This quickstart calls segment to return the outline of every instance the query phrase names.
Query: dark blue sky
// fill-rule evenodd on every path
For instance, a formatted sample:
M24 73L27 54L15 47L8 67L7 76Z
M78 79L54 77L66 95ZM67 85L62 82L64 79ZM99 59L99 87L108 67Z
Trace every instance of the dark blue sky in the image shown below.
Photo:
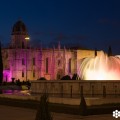
M13 24L20 18L21 18L26 25L28 29L29 34L31 38L31 42L37 43L39 45L41 40L44 46L47 47L51 46L57 43L60 39L62 45L71 46L77 45L93 49L96 48L99 50L107 50L109 45L113 46L112 47L112 50L114 54L120 54L120 0L19 0L21 1L13 0L9 0L11 1L5 0L1 0L0 7L0 37L1 41L6 44L6 43L10 42L10 36Z

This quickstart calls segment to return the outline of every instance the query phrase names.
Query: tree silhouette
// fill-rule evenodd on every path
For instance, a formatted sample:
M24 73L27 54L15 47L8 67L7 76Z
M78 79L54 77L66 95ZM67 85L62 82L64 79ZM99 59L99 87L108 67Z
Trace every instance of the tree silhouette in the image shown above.
M109 46L108 51L108 56L112 56L112 50L111 46Z
M97 55L97 49L95 47L95 58Z
M2 55L1 42L0 43L0 84L2 84L3 80L3 66Z
M77 73L75 73L74 75L73 73L72 80L77 80L79 77Z

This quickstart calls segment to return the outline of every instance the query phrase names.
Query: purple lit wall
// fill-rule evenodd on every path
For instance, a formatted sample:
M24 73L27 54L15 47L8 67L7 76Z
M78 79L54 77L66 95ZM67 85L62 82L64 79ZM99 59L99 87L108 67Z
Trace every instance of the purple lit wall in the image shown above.
M12 75L11 74L10 70L4 70L3 73L3 81L7 82L11 82Z

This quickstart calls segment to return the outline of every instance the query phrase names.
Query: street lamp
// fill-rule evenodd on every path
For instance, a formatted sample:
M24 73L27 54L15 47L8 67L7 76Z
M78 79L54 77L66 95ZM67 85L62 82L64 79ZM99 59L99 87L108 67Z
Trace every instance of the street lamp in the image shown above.
M25 37L26 43L26 82L27 80L27 54L28 42L30 39L30 37L28 36Z
M26 36L25 39L28 40L30 39L29 36Z

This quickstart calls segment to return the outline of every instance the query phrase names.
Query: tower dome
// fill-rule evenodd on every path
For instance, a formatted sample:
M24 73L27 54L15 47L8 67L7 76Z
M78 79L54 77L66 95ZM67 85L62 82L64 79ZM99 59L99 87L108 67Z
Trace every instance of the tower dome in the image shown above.
M25 24L20 20L18 21L13 25L12 34L13 35L27 35L27 30Z
M25 24L20 20L18 21L13 25L11 37L11 47L14 48L28 48L29 46L29 42L30 44L29 39L29 38L27 30Z

